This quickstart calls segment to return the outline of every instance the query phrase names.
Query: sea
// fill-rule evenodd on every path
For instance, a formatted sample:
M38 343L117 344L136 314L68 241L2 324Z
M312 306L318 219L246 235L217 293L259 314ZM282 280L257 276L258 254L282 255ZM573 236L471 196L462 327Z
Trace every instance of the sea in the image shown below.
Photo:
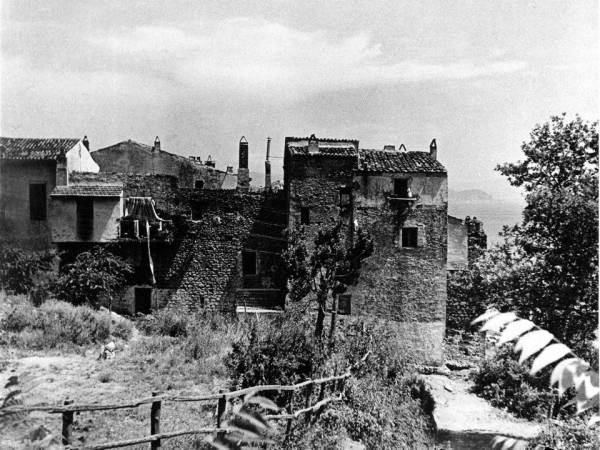
M524 203L491 199L489 200L455 201L449 199L448 206L448 214L464 220L465 216L475 217L482 221L484 230L488 237L488 248L502 240L499 235L502 229L506 225L511 226L521 222Z

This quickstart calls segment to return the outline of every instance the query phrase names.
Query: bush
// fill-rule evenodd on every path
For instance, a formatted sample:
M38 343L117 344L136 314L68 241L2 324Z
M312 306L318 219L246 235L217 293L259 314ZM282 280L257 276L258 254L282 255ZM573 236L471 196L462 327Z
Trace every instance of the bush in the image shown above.
M553 421L549 422L544 428L541 434L536 437L528 446L529 449L547 448L551 449L572 450L600 448L600 438L597 432L586 424L584 420L578 419L572 419L565 422Z
M249 333L234 342L231 353L226 357L225 364L228 370L234 388L243 388L256 385L275 384L290 385L309 379L318 373L319 369L322 365L323 358L316 344L310 319L304 319L294 314L285 314L269 323L260 324L252 323Z
M423 383L413 378L398 378L383 380L372 373L361 379L349 381L344 402L330 405L313 427L297 427L293 432L286 448L293 449L338 449L341 441L344 437L361 442L369 449L429 448L433 445L434 425L432 418L423 405L431 400L428 394L421 398Z
M35 288L37 288L36 294L38 299L45 284L40 279L42 273L50 271L54 255L49 252L42 253L36 252L30 252L0 245L0 287L4 289L12 291L16 294L27 294Z
M0 331L3 343L18 347L34 349L49 349L67 346L81 346L106 342L110 337L110 320L108 316L88 307L75 307L67 303L53 300L44 303L39 307L35 307L29 302L22 302L12 307L0 322ZM117 333L122 337L129 336L131 332L131 325L122 324L117 326Z
M569 398L559 400L557 396L548 389L549 374L547 369L534 376L529 375L529 370L526 366L519 364L515 355L510 349L501 349L493 360L485 360L479 371L474 374L474 383L473 392L490 401L496 407L505 408L517 416L532 420L538 420L566 412L560 408Z
M187 336L187 326L191 316L172 310L164 309L153 312L151 315L146 315L139 318L136 323L138 329L147 335L162 335L174 337L183 336Z
M87 304L95 308L100 307L100 302L108 297L109 303L126 284L127 278L133 274L133 269L129 264L119 257L112 254L101 247L96 247L92 251L80 253L73 263L66 265L56 281L54 288L57 298L76 305Z

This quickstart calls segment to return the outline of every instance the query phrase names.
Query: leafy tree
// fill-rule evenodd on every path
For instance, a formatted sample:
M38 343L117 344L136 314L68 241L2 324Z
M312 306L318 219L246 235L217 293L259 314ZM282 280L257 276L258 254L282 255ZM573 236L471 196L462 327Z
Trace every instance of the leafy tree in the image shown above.
M58 298L76 305L88 304L94 307L98 307L103 296L107 296L110 302L126 284L128 276L133 275L133 269L129 264L119 257L107 251L101 247L95 247L92 251L80 253L72 264L67 264L55 283L55 293Z
M521 224L504 230L504 242L488 252L476 263L470 276L458 281L464 283L459 288L460 294L482 299L504 310L511 309L543 326L562 340L580 349L584 347L586 340L597 327L598 305L598 123L586 123L578 116L568 123L564 115L552 117L550 121L533 129L529 141L522 144L525 160L498 166L497 170L508 178L510 183L524 190L527 203Z
M323 227L317 234L312 246L308 247L306 235L303 228L294 229L290 234L288 242L288 248L283 254L289 276L290 300L299 301L313 293L317 306L317 316L315 326L315 336L320 340L323 333L325 314L328 299L346 291L347 287L356 282L360 274L361 261L373 253L373 244L367 234L359 229L354 239L345 239L344 232L344 226L340 221L332 225Z
M30 293L35 286L41 273L50 271L54 256L51 252L37 253L9 247L2 245L0 248L0 288L11 290L18 294L25 294Z

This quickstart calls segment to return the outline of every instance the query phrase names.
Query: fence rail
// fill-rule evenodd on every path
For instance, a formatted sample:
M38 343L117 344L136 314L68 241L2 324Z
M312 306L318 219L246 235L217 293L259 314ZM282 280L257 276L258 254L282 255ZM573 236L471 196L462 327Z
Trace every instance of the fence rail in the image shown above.
M293 420L305 414L307 422L311 417L313 413L318 414L327 404L341 400L345 380L351 377L353 370L365 362L371 352L367 352L362 358L340 375L336 375L313 380L308 380L292 385L269 385L255 386L228 392L198 396L183 396L154 393L152 396L114 404L73 404L71 400L66 400L64 405L15 405L2 408L2 415L25 413L39 411L54 414L62 414L62 443L70 449L78 449L97 450L123 447L150 442L153 450L161 447L161 440L184 435L199 434L226 433L233 431L222 426L223 418L227 410L227 404L237 398L254 395L261 392L289 392L286 401L286 413L263 416L268 420L287 420L286 434L290 432ZM72 430L74 413L86 411L100 411L133 408L141 406L146 404L151 404L150 425L150 435L140 438L89 445L82 447L73 446ZM200 402L217 400L216 427L212 428L203 428L160 433L160 415L163 402ZM305 407L293 412L292 407L294 393L305 388ZM311 399L315 386L321 386L317 402L311 405ZM340 391L340 395L329 397L325 396L328 385L331 385L331 394Z

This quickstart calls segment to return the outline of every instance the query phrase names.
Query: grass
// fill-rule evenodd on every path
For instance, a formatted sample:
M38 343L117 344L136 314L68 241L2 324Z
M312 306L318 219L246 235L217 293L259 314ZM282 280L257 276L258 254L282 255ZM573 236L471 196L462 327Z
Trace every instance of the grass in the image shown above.
M111 327L111 318L106 314L86 306L75 306L61 301L49 300L37 307L21 295L6 302L10 305L3 312L3 316L0 320L0 345L10 346L14 348L39 350L87 346L106 342L115 338L126 340L130 337L133 327L129 321L123 320L117 321Z

